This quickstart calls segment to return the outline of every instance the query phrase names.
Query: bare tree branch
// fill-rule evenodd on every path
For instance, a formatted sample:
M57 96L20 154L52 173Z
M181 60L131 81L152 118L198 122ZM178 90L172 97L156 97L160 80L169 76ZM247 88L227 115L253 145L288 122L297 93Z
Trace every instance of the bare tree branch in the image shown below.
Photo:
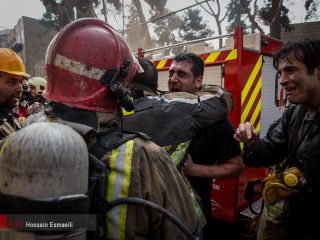
M242 6L244 11L247 15L253 27L257 29L262 33L264 33L263 29L262 29L256 21L255 18L256 15L252 15L249 8L249 4L246 4L245 0L240 0L240 2ZM257 5L256 6L257 1L258 0L256 0L254 4L254 9L256 9Z

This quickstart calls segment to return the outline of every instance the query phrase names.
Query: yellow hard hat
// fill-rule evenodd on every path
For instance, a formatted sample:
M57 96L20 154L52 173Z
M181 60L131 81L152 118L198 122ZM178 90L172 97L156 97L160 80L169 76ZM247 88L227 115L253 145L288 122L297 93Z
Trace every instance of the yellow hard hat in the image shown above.
M25 67L21 59L15 52L10 49L6 48L0 48L0 72L3 72L15 75L27 77L30 77L30 75L25 72Z

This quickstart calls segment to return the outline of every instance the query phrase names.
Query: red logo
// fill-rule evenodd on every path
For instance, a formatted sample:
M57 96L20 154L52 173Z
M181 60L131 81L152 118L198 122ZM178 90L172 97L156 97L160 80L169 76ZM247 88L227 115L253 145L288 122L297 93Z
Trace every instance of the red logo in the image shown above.
M8 219L6 215L0 215L0 228L8 228Z

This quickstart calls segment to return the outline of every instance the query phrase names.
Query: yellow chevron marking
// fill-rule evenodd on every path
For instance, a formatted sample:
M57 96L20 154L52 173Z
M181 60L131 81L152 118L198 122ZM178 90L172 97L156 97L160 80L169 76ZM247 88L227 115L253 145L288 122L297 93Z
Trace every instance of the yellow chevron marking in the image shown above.
M260 98L258 103L250 120L250 123L253 125L256 120L261 109L261 98Z
M205 65L207 63L211 63L215 61L221 52L219 51L217 52L210 53L210 54L205 61Z
M160 60L160 61L157 66L157 69L163 69L167 61L168 60Z
M260 124L260 120L257 125L256 130L258 132L260 132L261 127Z
M258 94L261 90L262 82L262 76L260 76L260 77L257 84L256 85L253 92L252 93L249 100L244 109L241 115L241 122L243 122L245 121L254 102Z
M241 95L241 105L244 102L247 96L250 89L251 88L255 78L256 78L257 75L259 70L261 69L262 63L262 55L261 55L258 60L253 70L250 75L244 88Z
M237 59L237 49L233 49L228 55L226 59L226 61L230 60Z

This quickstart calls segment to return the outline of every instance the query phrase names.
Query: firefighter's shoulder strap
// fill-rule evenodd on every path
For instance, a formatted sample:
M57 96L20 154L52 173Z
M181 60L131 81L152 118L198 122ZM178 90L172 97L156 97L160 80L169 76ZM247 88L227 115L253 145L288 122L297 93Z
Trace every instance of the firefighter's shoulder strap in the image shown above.
M126 142L135 138L138 137L145 139L150 140L151 138L145 134L140 132L133 132L116 130L112 130L107 132L99 133L97 137L97 141L94 145L89 148L89 152L99 159L100 159L108 152L118 147Z

